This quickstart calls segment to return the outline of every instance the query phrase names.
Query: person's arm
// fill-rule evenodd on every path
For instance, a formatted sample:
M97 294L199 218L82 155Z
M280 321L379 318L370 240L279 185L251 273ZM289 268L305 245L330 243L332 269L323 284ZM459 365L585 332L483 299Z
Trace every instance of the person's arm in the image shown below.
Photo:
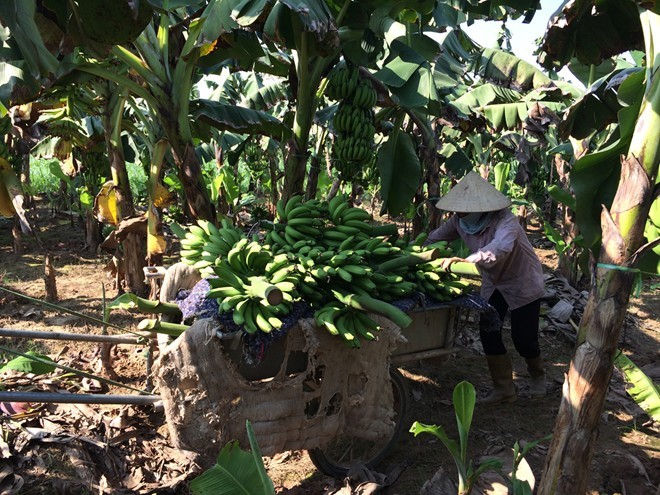
M513 250L516 241L516 233L515 226L512 222L508 221L502 223L496 227L495 235L492 241L467 257L466 260L474 263L478 266L487 267L493 266L504 261Z
M436 229L432 230L429 234L423 245L428 245L440 241L446 241L450 242L455 240L459 238L459 234L456 227L457 223L457 217L458 216L454 215L446 222Z

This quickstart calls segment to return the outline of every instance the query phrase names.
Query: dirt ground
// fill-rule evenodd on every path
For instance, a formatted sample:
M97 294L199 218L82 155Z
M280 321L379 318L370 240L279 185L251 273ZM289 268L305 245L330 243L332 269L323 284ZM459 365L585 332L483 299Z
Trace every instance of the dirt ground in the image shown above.
M149 407L101 406L47 406L9 419L5 410L0 451L0 488L6 493L188 493L185 476L176 453L168 444L168 434L163 413ZM416 438L407 431L413 421L444 426L449 436L457 439L455 419L451 399L454 386L464 379L474 385L478 395L488 389L489 381L476 330L477 313L463 310L458 324L455 347L448 359L409 363L401 368L409 394L409 405L404 432L396 447L373 474L382 486L380 494L416 495L440 467L451 479L457 479L453 462L442 444L427 434ZM655 494L660 484L660 440L657 427L627 395L622 375L615 370L600 423L599 436L590 469L589 495L632 495ZM523 360L514 353L514 369L520 398L512 404L476 408L469 440L469 454L474 458L551 435L560 400L563 379L574 348L569 332L558 330L544 318L542 322L541 345L547 364L549 391L547 397L533 400L525 396L527 376ZM102 271L108 257L85 253L82 227L68 217L47 215L36 219L45 245L53 253L60 306L101 318L104 286L108 301L117 295L111 281ZM621 348L658 383L660 290L650 284L632 301L621 341ZM85 322L76 316L50 309L0 290L0 328L90 333L101 333L100 326ZM11 253L11 222L0 218L0 285L36 298L44 298L43 255L32 238L23 239L25 253L20 257ZM317 471L305 451L285 452L264 460L279 494L310 495L338 492L348 482L331 478ZM89 372L99 372L100 347L95 344L2 337L0 343L3 348L37 351ZM147 354L142 346L119 345L111 351L118 382L137 388L145 386ZM56 379L35 384L29 377L9 373L1 378L6 389L63 389L82 391L108 390L101 384L59 375ZM547 439L525 456L537 481L540 476L549 443ZM111 321L133 330L143 315L113 311ZM549 277L556 266L556 256L549 246L540 244L538 251ZM339 493L376 493L345 488ZM549 299L543 308L548 311L555 301Z

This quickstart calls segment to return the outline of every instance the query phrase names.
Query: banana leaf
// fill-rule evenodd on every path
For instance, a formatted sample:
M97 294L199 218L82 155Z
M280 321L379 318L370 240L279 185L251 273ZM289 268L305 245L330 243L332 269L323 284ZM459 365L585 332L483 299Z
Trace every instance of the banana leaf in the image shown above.
M430 433L440 440L450 453L457 468L459 481L458 493L470 493L470 488L484 471L501 469L502 463L499 459L488 459L483 462L475 469L472 460L468 459L467 450L469 433L471 426L476 400L476 394L473 384L462 380L454 389L452 397L459 436L459 443L449 437L441 425L427 425L415 421L411 427L410 432L416 436L422 433Z
M477 108L476 111L483 114L495 131L519 129L527 118L529 111L537 102L521 102L517 103L495 104ZM561 112L565 107L564 103L544 101L541 101L540 104L555 112Z
M31 373L36 375L49 374L57 368L53 365L47 363L53 360L47 356L39 354L33 351L28 351L25 356L19 356L9 361L0 368L0 373L10 370L13 370L25 373ZM37 361L26 356L36 357L41 361Z
M458 4L464 12L470 15L471 20L486 17L491 20L514 20L524 15L524 22L530 22L533 14L536 10L540 9L540 0L487 0L476 2L469 0L452 0L452 3Z
M241 450L237 441L231 442L224 447L218 456L216 465L212 467L201 475L190 482L190 489L194 495L271 495L275 493L274 483L269 478L261 457L261 453L249 420L246 423L248 439L251 447L251 452Z
M387 212L394 217L404 211L410 206L412 197L417 189L421 178L422 168L411 136L401 131L398 125L378 151L377 164L381 179L381 194L383 202L382 213Z
M40 88L38 80L30 75L26 62L21 60L13 61L0 61L0 117L5 117L8 111L8 107L12 105L18 94L25 93L31 95L36 95Z
M213 43L225 34L230 33L234 30L239 28L237 21L233 18L232 13L235 7L243 2L243 0L211 0L206 8L204 12L204 23L197 41L197 46L201 46Z
M422 65L429 64L423 56L413 49L400 41L394 41L390 49L390 56L388 61L384 64L383 68L375 73L374 76L390 88L402 88L418 70Z
M568 63L568 68L573 75L586 87L588 87L597 80L607 76L616 70L619 70L634 67L629 61L617 57L604 60L602 63L596 66L581 64L575 57ZM637 65L642 65L641 63Z
M290 129L276 118L264 112L225 104L209 100L200 99L190 103L194 119L199 119L220 130L236 132L242 134L255 134L266 135L281 140L291 133Z
M545 74L540 70L531 64L509 53L499 49L485 48L480 57L475 59L472 69L479 75L487 80L492 80L496 81L498 85L512 88L521 91L526 91L542 87L551 88L555 87L554 82Z
M605 129L608 125L617 121L617 114L625 105L618 96L621 86L629 86L631 82L623 84L629 78L636 78L634 84L640 85L644 70L640 67L622 70L618 70L595 82L583 96L572 104L559 127L560 135L564 140L571 136L577 139L584 139L593 133Z
M321 55L330 55L340 46L339 38L334 19L327 6L323 0L309 0L302 2L291 0L281 0L272 6L263 25L263 32L266 38L290 49L300 49L300 43L302 37L311 42L308 47L310 56ZM243 1L241 12L246 12L246 7L253 3L261 4L261 0ZM236 19L241 24L241 17ZM254 17L256 12L250 11Z
M201 45L211 48L204 51L198 62L199 66L211 73L221 70L220 64L231 59L231 65L244 70L251 70L254 68L256 61L265 57L266 53L262 44L256 34L246 31L236 30L229 33L222 35L222 44L215 42L205 45Z
M660 421L660 391L653 381L624 354L620 351L613 362L624 375L630 387L626 389L627 392L644 411L655 421Z
M643 49L643 33L639 17L639 8L636 1L630 0L575 0L570 2L564 2L553 15L541 45L540 63L544 68L558 70L576 57L583 65L600 65L603 60L634 48Z
M184 7L196 7L202 4L204 0L147 0L151 6L159 11L164 12L170 12L177 9Z
M600 237L600 221L601 205L610 206L618 185L620 172L620 156L626 153L629 148L644 91L644 77L643 72L636 72L627 77L619 87L617 98L624 104L617 112L618 124L616 130L605 144L595 151L587 154L576 161L571 172L571 185L575 194L576 201L575 206L576 220L587 246L593 246Z
M447 170L455 176L460 177L464 175L473 168L473 163L469 156L465 152L464 148L449 138L446 139L441 148L438 152L440 156L445 157L445 161L444 164Z
M245 105L252 109L259 110L268 110L287 98L287 91L289 87L288 83L282 81L278 81L265 85L255 83L247 85L245 89L244 101Z
M21 0L3 0L0 4L0 17L3 21L3 25L9 28L11 36L16 43L29 69L29 73L35 78L55 72L59 64L58 60L47 48L44 43L35 20L36 2Z
M451 105L463 114L468 115L472 113L477 109L491 104L514 103L520 101L522 97L522 93L518 91L498 86L490 83L486 83L475 88L451 102Z

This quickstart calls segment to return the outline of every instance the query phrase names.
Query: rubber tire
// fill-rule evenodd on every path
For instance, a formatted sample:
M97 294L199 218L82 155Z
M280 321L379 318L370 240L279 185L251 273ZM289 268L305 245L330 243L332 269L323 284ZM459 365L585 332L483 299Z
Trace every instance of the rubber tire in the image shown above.
M402 374L397 368L390 367L390 377L393 390L395 421L395 426L392 434L382 447L374 446L377 450L367 459L363 460L359 463L370 469L376 467L388 454L393 447L397 443L405 424L405 418L408 405L408 394ZM357 464L356 459L349 460L348 463L335 460L328 452L329 447L317 448L309 450L308 454L313 464L323 473L329 476L340 479L344 479L353 465Z

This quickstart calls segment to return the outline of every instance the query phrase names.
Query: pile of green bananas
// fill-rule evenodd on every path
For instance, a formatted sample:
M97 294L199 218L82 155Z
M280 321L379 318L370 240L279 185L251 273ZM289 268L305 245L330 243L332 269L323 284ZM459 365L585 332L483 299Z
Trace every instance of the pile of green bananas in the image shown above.
M222 219L220 228L205 220L198 220L196 225L191 225L186 229L175 224L171 225L172 230L180 239L181 249L180 253L182 262L197 268L203 277L207 278L211 287L206 297L218 299L221 313L232 313L233 320L236 325L243 326L248 333L253 333L258 330L269 332L282 326L282 322L277 316L289 314L293 300L298 297L288 276L295 267L295 256L285 254L275 255L268 247L254 239L249 239L227 219Z
M453 275L444 271L440 265L441 258L453 255L445 242L423 247L426 235L422 234L411 242L408 236L399 237L395 224L373 225L371 215L364 209L350 205L346 197L340 194L328 201L313 200L304 201L302 196L294 196L286 202L280 200L276 206L277 215L274 222L260 222L266 233L262 242L256 238L248 239L227 221L223 221L219 231L221 238L206 222L178 231L186 261L201 270L211 286L208 296L219 299L221 312L232 312L235 324L244 326L247 332L269 332L282 326L281 317L290 313L294 301L304 301L316 309L315 318L318 326L341 338L351 347L359 347L362 341L376 338L379 326L368 314L381 314L403 328L411 322L409 316L391 303L397 300L423 293L438 301L447 301L466 291L469 286ZM211 259L210 252L221 252L215 259ZM213 246L220 238L222 245ZM229 237L236 240L229 246Z
M333 126L336 132L336 139L333 146L334 164L343 180L350 182L360 178L364 164L370 162L373 158L373 152L372 148L375 131L373 107L377 104L377 93L368 79L361 79L359 67L346 64L339 65L331 72L326 89L326 93L329 98L340 102L333 118Z

